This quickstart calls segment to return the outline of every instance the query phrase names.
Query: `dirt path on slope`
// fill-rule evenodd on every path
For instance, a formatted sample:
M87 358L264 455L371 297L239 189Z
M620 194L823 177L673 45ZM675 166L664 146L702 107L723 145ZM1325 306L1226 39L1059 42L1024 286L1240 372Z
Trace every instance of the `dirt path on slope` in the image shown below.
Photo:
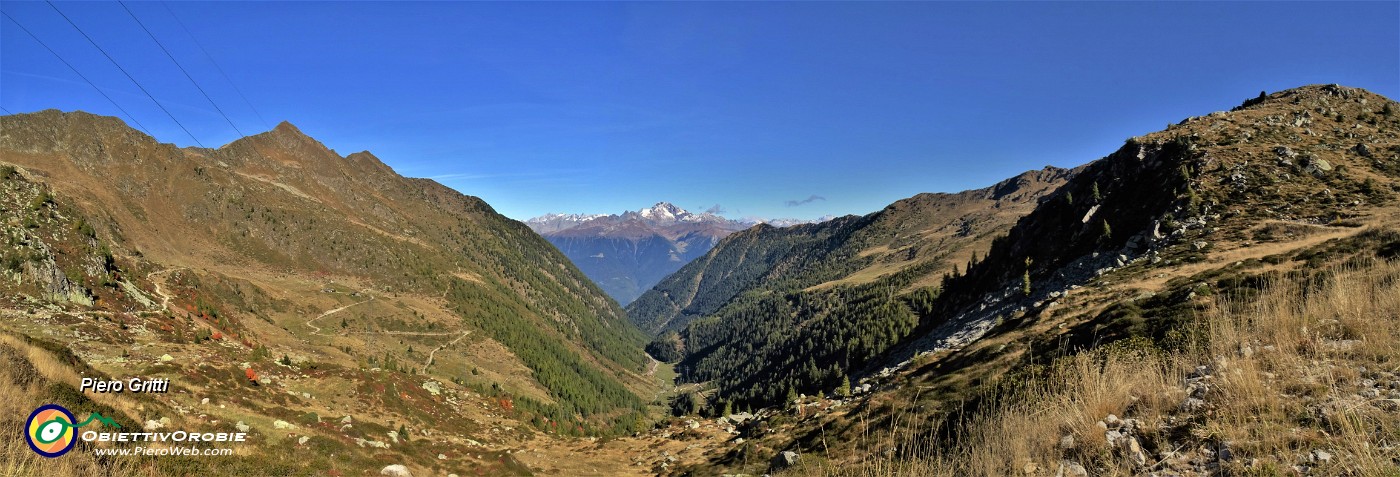
M308 327L313 328L313 335L332 336L321 333L323 329L313 324L313 322L355 306L373 301L376 297L371 294L369 299L347 305L327 311L303 323Z

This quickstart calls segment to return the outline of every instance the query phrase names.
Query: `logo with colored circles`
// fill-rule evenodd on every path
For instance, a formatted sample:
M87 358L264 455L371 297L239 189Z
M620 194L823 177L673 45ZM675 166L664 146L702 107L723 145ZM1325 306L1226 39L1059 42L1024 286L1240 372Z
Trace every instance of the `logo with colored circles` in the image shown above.
M25 438L30 447L39 455L50 458L61 456L71 450L75 444L75 416L64 407L54 404L47 404L36 409L29 417L25 425Z

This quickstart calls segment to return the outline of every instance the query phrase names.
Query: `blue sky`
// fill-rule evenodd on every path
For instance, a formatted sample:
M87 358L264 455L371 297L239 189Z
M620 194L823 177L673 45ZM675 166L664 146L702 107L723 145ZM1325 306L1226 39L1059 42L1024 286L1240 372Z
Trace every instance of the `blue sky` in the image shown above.
M698 211L719 204L729 216L800 217L869 213L910 194L983 187L1027 169L1076 166L1111 153L1128 137L1162 129L1168 122L1229 108L1259 93L1315 83L1341 83L1400 98L1400 2L1084 3L429 3L128 2L128 6L246 135L287 120L343 154L368 149L403 175L435 178L519 220L547 212L612 212L641 208L663 199ZM44 2L0 2L2 8L76 67L162 141L215 147L239 136L118 3L60 2L56 5L120 63L195 136L189 136ZM0 18L0 106L14 113L52 108L126 117L10 20ZM232 81L227 81L175 19L179 19Z

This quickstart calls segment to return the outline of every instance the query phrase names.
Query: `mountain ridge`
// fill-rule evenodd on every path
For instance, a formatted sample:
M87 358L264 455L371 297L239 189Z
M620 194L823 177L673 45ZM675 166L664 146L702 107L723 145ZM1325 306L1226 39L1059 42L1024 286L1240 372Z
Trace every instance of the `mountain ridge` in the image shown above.
M708 250L726 235L753 226L752 222L728 219L708 212L693 213L663 200L650 207L618 214L547 214L524 222L556 246L605 291L620 303L628 303L654 284Z
M368 151L341 156L285 121L272 130L237 140L213 150L160 143L113 118L51 110L3 117L0 147L4 157L73 208L126 269L121 275L152 275L170 269L191 283L245 282L234 296L196 286L189 290L207 307L223 309L215 328L248 343L338 366L366 366L365 356L401 361L439 345L430 337L447 333L424 326L463 330L473 350L436 351L427 366L460 373L490 347L501 357L500 376L512 365L530 369L501 391L515 395L537 415L559 416L581 412L591 430L609 429L641 411L638 393L649 392L640 337L618 307L554 248L522 224L499 215L486 203L430 180L403 178ZM401 308L366 307L355 327L412 331L426 337L392 343L345 336L308 335L300 310L244 309L228 305L252 297L297 297L297 302L312 303L326 299L317 291L338 289L328 282L348 283ZM141 280L132 284L149 296L162 280ZM286 347L297 340L316 342L314 347Z
M628 318L656 338L647 348L658 359L678 361L677 370L685 382L715 381L720 395L735 405L758 406L780 402L788 392L812 392L814 383L836 384L846 372L830 366L833 359L852 369L879 355L913 329L919 308L932 297L941 273L955 269L985 249L987 242L1080 170L1049 167L1027 171L987 187L955 193L927 193L896 201L883 209L863 216L846 216L822 223L782 228L760 225L726 237L707 255L687 265L627 306Z
M1394 295L1393 264L1400 246L1400 117L1400 103L1364 90L1333 85L1309 85L1254 97L1235 109L1185 119L1164 130L1133 137L1110 155L1085 165L987 243L987 248L928 287L909 290L890 303L908 308L908 313L885 313L881 295L901 293L899 280L835 287L832 301L804 292L744 294L648 346L652 354L678 360L681 379L708 391L695 399L705 409L764 405L763 420L742 434L758 449L821 454L831 465L797 471L799 475L841 475L899 468L922 475L1000 475L1086 468L1092 474L1243 472L1342 467L1296 456L1298 443L1264 439L1281 428L1312 437L1307 447L1365 452L1394 428L1363 429L1337 438L1307 410L1344 408L1393 423L1397 407L1359 402L1350 393L1369 385L1361 379L1337 379L1340 391L1295 393L1310 377L1336 369L1370 370L1374 359L1394 361L1394 348L1363 355L1338 347L1337 340L1361 340L1367 320L1359 316L1347 326L1330 310L1308 323L1290 321L1272 345L1265 335L1241 335L1211 344L1229 324L1202 321L1276 305L1253 302L1275 287L1293 290L1285 302L1307 303L1340 273L1389 281L1385 292ZM1106 363L1141 361L1155 367L1176 358L1159 389L1123 387L1127 394L1104 398L1091 394L1119 388L1099 372ZM714 460L719 470L751 469L737 452ZM1262 330L1275 326L1268 311L1241 317ZM1277 369L1275 348L1308 356ZM1364 465L1391 469L1398 458L1393 450ZM1289 403L1287 412L1259 408L1255 399ZM1002 444L993 455L968 446L984 440ZM1213 460L1224 447L1238 453L1234 460ZM929 461L929 448L956 461ZM831 441L857 443L848 450L824 446ZM905 431L908 422L929 422L929 428ZM769 333L775 323L801 332ZM883 349L867 347L881 341L894 344ZM1331 302L1345 310L1356 303ZM1115 425L1130 419L1140 427Z

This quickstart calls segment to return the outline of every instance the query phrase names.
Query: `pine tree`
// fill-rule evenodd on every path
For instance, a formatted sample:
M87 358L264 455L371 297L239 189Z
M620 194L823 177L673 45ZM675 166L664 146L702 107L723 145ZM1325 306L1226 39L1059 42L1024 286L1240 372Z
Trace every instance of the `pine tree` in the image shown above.
M1101 201L1101 195L1098 183L1095 181L1092 185L1091 192L1092 199L1096 203Z
M397 432L398 436L405 442L408 442L410 439L408 432L404 424L401 424Z
M850 381L848 376L843 376L840 384L835 392L838 396L845 397L851 397L851 386Z
M1026 267L1023 276L1023 293L1028 296L1032 293L1032 285L1030 273L1030 267L1033 262L1031 258L1027 257L1025 260L1025 265Z
M1112 230L1111 232L1111 227L1107 221L1103 219L1102 224L1102 238L1106 240L1111 238Z

